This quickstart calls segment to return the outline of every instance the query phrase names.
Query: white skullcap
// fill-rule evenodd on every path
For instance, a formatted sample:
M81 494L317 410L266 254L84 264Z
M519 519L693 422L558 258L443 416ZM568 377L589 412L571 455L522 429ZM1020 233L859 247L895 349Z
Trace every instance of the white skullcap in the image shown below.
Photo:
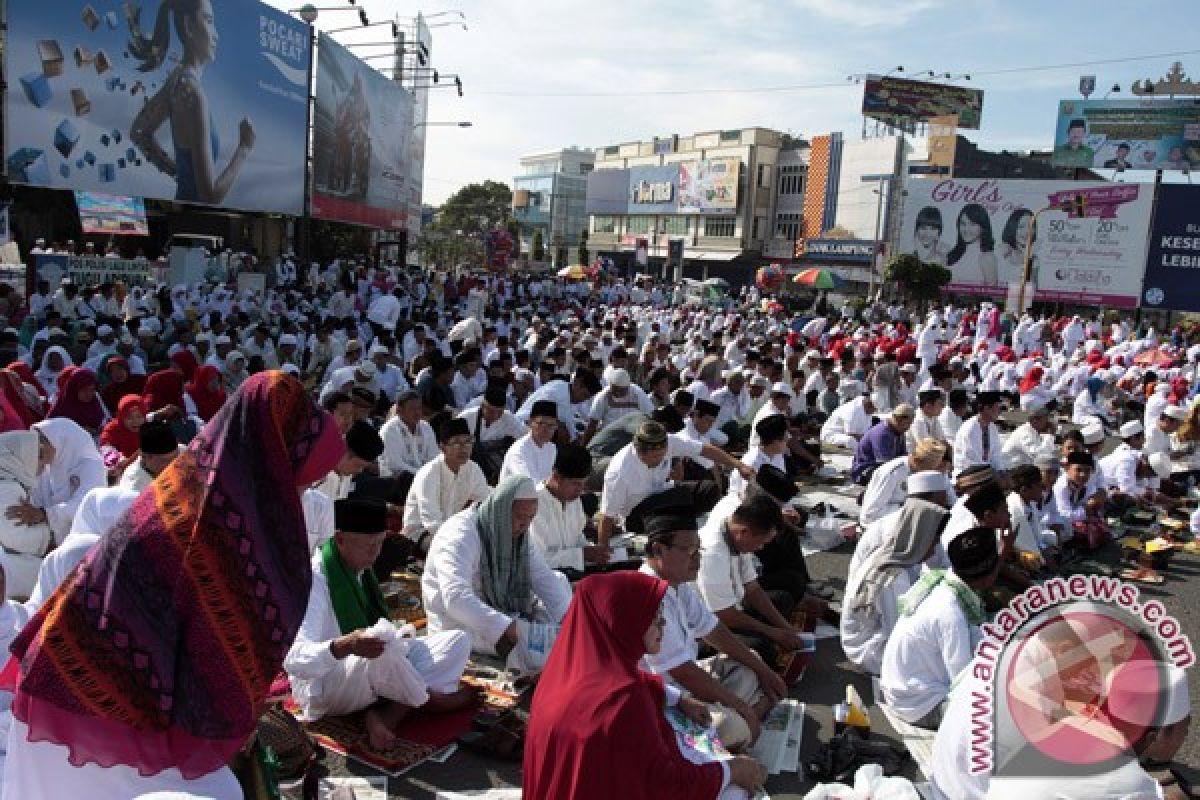
M1105 437L1104 430L1101 425L1090 425L1083 428L1081 432L1085 443L1089 445L1097 444L1103 441Z
M534 377L533 373L529 370L525 368L516 368L514 371L514 380L523 382L526 381L532 381Z
M899 372L904 373L916 373L917 369L915 365L911 363L906 363L899 368Z
M795 396L794 392L789 384L782 382L777 382L771 386L770 393L773 394L782 394L787 396L790 398L794 398Z
M909 494L916 494L943 491L947 491L951 488L949 480L944 473L938 470L928 470L910 474L907 480L907 490Z
M371 357L378 355L390 355L390 350L385 346L380 344L376 344L371 347L369 353Z
M1061 469L1061 459L1057 449L1050 447L1036 453L1034 457L1034 465L1040 469Z
M1163 411L1163 415L1170 418L1181 422L1187 420L1187 411L1180 406L1171 404L1167 406Z
M278 342L279 346L292 345L294 346L298 344L298 340L295 334L284 333L279 336Z
M520 481L513 499L516 500L537 500L538 498L535 485L531 480L525 479Z
M1020 406L1023 411L1032 414L1039 412L1045 409L1048 404L1046 398L1040 394L1031 392L1020 396Z
M820 359L822 355L821 352L815 349L809 349L806 354L806 358L816 359Z
M284 364L280 369L285 373L299 377L301 374L299 367L289 362Z
M1127 439L1138 435L1144 433L1144 429L1141 422L1135 420L1124 423L1119 430L1119 436L1123 439Z
M215 338L215 345L229 345L233 343L231 337L225 334L221 334Z
M103 324L98 327L97 332L97 336L103 336L112 335L114 332L113 328L109 325Z
M755 374L750 378L749 382L751 386L756 386L765 388L771 386L768 378L760 374Z
M630 386L631 382L631 378L628 371L622 368L613 369L609 377L609 381L612 386L619 388L626 388Z

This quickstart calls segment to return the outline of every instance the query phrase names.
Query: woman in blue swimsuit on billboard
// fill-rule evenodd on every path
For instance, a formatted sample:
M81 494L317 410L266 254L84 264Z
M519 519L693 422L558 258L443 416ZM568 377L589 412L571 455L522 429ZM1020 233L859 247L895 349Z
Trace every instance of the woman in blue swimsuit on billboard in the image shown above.
M140 62L139 71L152 72L163 64L170 46L172 21L182 49L178 65L171 70L162 86L146 103L134 119L131 129L131 139L152 165L176 180L176 201L220 205L229 191L255 142L254 128L248 118L241 119L237 147L223 170L218 173L217 162L220 146L201 79L204 67L215 59L218 37L211 0L163 0L157 11L153 33L149 38L142 35L140 23L140 7L129 4L127 13L131 36L128 52ZM170 155L156 140L156 133L169 119L174 155Z

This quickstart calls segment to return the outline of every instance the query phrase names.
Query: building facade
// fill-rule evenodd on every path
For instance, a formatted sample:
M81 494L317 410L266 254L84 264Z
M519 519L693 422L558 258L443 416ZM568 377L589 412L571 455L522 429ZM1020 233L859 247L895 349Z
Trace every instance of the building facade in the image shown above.
M588 174L593 170L594 156L592 151L573 147L557 151L527 156L520 159L521 173L513 179L513 213L521 227L522 253L532 253L534 234L540 231L547 259L564 266L575 261L575 252L588 225L585 203Z

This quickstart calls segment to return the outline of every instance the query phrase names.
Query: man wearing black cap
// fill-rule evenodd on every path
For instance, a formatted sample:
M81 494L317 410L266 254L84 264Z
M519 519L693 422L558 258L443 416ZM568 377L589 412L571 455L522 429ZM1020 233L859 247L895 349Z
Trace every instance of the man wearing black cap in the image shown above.
M529 431L515 442L505 455L499 474L499 480L514 475L523 475L538 483L549 477L554 465L557 449L555 441L557 431L561 425L558 408L552 400L535 400L531 406L528 418Z
M372 746L383 750L396 744L395 726L413 709L424 706L439 710L453 710L473 702L475 690L459 685L470 651L470 637L461 631L446 631L415 638L407 637L390 622L382 592L370 568L379 554L386 533L387 509L382 501L356 498L337 501L335 508L336 534L314 555L312 585L305 617L284 662L302 718L309 721L332 715L343 715L366 709L365 723Z
M977 396L977 414L963 423L954 438L954 466L956 475L971 465L988 465L999 474L1003 472L1002 443L999 429L995 423L1001 412L1001 394L996 391L982 391Z
M964 531L977 527L989 527L1004 537L1012 537L1012 520L1005 493L994 474L986 469L975 468L979 471L961 475L958 485L963 494L952 508L949 521L943 531L941 538L943 550L947 552L951 541Z
M445 520L486 497L489 489L486 479L480 467L471 460L473 440L466 420L455 418L446 422L441 433L441 454L418 471L406 499L404 510L404 535L412 541L420 553L427 552L430 541Z
M495 483L498 479L506 454L515 442L528 433L528 428L507 409L507 393L502 383L491 383L481 397L481 402L461 412L458 417L466 421L474 442L471 458L482 468L489 483Z
M708 400L698 399L695 403L683 430L679 435L688 440L702 445L709 444L723 448L729 441L727 436L714 426L721 409L718 405ZM684 460L684 477L688 480L714 480L720 485L724 485L720 472L716 470L713 461L702 456L697 456Z
M410 484L417 471L438 456L439 452L436 435L430 423L423 419L423 409L420 395L414 390L405 390L397 396L393 416L385 422L379 432L385 447L380 462L381 475L391 475ZM408 488L406 484L401 494L406 495Z
M375 463L383 451L383 442L379 435L371 425L363 420L353 424L345 435L346 450L336 466L323 481L318 484L319 490L325 493L332 502L349 496L355 477Z
M592 568L607 564L612 554L612 548L591 544L583 532L589 520L580 500L592 468L592 459L587 449L574 445L563 445L557 449L555 462L551 476L537 486L538 511L529 529L530 543L541 552L547 564L561 571L573 580L583 577Z
M884 700L891 712L910 724L935 731L941 721L953 682L972 660L985 614L980 594L994 584L1001 561L994 528L978 527L960 533L949 545L948 554L952 569L927 571L903 598L900 605L900 617L884 649L880 684Z
M731 752L741 752L758 738L762 716L788 693L782 678L725 626L705 605L695 585L701 562L701 548L694 515L682 509L668 508L647 518L647 559L640 570L670 584L663 599L662 613L664 624L662 644L658 652L644 658L650 670L707 705L722 742ZM702 640L717 651L717 655L702 660L698 656L698 640Z
M1107 495L1092 479L1096 464L1093 456L1085 451L1073 450L1067 455L1066 465L1055 484L1052 491L1057 513L1069 526L1077 522L1083 522L1090 516L1098 516L1103 510Z
M152 420L144 423L139 430L139 456L125 469L120 482L122 486L135 491L139 491L147 486L172 462L179 452L179 444L171 424L165 420Z
M544 384L531 395L517 412L517 417L526 422L530 419L533 405L540 401L549 401L554 403L559 424L558 441L567 442L577 440L575 406L587 402L601 390L601 384L595 374L585 368L577 368L569 381L558 379L551 380Z

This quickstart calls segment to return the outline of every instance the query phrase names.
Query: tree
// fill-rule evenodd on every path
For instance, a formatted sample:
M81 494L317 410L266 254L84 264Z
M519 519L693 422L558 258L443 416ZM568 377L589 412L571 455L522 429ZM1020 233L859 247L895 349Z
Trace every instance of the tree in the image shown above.
M507 222L506 227L513 240L513 251L510 257L514 260L521 258L521 231L520 224L515 217L510 217Z
M941 290L952 278L952 271L938 263L922 262L915 254L899 254L892 257L885 266L883 277L885 281L897 283L902 292L910 299L923 305L939 296Z
M542 230L538 229L534 231L531 248L531 259L538 262L544 261L546 255Z
M835 225L821 233L821 238L830 239L847 240L856 238L851 231L840 225Z
M459 232L463 235L478 236L500 227L505 227L511 215L512 192L506 184L490 181L466 185L445 201L441 208L437 224L442 230Z
M586 228L581 232L578 253L579 263L585 266L589 264L589 252L587 244L588 240L588 232Z

